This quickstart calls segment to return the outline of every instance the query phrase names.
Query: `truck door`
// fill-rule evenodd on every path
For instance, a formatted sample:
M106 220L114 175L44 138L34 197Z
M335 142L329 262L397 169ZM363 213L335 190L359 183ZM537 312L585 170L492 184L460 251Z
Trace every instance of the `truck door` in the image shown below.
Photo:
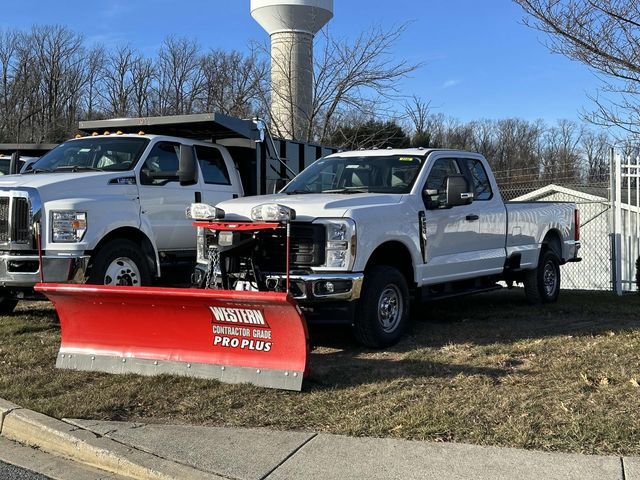
M222 150L214 146L208 146L196 145L195 148L196 157L199 164L201 173L200 180L200 185L202 193L202 202L214 206L223 201L238 197L242 192L240 181L232 161L230 157L226 158Z
M139 189L142 220L150 224L159 251L184 250L195 250L196 246L195 229L185 215L186 208L194 201L195 192L199 191L199 185L181 186L176 173L179 167L179 154L180 144L176 142L159 141L151 149L140 171Z
M474 251L478 242L479 230L479 223L473 217L476 213L474 204L457 206L450 208L432 208L431 199L423 195L423 200L426 210L426 261L422 269L423 284L435 284L477 276L475 269ZM464 173L464 164L457 158L437 158L433 163L422 191L426 189L433 191L444 191L446 184L446 178L451 175L459 175Z
M505 250L506 234L506 211L504 203L496 188L492 184L483 161L477 158L461 158L460 161L473 185L474 201L472 205L472 215L477 218L477 234L474 243L475 269L482 275L496 274L503 271L506 254Z

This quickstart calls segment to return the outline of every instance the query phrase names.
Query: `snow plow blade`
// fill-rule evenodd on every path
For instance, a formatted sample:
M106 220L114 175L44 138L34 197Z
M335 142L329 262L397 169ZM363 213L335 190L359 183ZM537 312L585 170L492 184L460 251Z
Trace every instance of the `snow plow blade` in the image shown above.
M46 295L53 303L60 318L61 330L61 344L56 363L57 368L114 373L135 373L145 375L173 374L218 380L229 383L249 383L264 387L301 391L309 349L308 335L305 320L297 304L285 293L191 289L55 284L36 285L36 290Z

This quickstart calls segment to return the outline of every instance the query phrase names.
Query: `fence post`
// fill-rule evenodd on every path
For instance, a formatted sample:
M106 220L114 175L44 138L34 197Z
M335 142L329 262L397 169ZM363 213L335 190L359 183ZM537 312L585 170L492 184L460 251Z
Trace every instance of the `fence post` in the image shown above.
M621 160L620 155L615 150L612 146L610 160L610 198L612 210L611 222L612 240L612 279L614 292L618 295L622 295L622 244L621 240L622 224L622 216L621 199L622 187Z

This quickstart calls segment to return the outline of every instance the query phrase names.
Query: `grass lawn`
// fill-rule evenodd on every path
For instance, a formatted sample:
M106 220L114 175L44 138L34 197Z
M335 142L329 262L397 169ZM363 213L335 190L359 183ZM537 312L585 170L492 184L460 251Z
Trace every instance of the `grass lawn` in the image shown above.
M323 330L315 334L319 344L311 358L313 373L301 394L185 378L125 376L55 370L59 328L51 305L47 303L23 303L13 316L0 317L0 397L53 416L158 422L312 430L356 436L387 436L410 439L459 442L590 453L640 455L640 296L616 297L609 293L563 291L557 304L534 308L526 305L522 291L502 292L439 302L427 306L412 330L399 345L386 351L373 352L354 345L346 332Z

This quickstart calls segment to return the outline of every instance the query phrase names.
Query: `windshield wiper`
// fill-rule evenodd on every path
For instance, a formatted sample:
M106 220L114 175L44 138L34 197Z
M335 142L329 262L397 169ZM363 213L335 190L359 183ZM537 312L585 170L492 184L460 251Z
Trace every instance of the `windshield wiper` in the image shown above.
M53 171L49 169L39 168L33 168L29 170L28 170L22 173L49 173Z
M81 171L103 171L102 169L93 167L85 166L62 166L54 169L53 171L68 171L73 173Z
M341 194L364 193L370 193L370 191L368 187L344 187L346 188L339 189L325 190L321 192L324 193L333 193Z

